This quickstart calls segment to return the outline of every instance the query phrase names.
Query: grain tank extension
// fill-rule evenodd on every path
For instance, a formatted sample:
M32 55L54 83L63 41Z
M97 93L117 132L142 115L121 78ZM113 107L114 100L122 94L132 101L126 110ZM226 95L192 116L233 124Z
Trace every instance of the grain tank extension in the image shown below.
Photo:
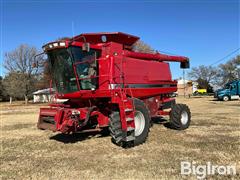
M38 123L38 129L48 129L68 134L78 132L101 131L102 133L109 132L115 144L124 147L132 147L145 142L147 138L152 123L150 118L166 115L170 116L169 124L173 128L180 130L188 128L191 116L189 108L184 104L176 104L175 99L170 96L177 91L177 81L173 81L168 62L179 62L181 68L189 68L189 58L181 56L171 56L158 53L154 54L142 53L132 51L132 45L140 39L135 36L119 32L114 33L88 33L79 35L72 38L49 43L43 46L43 50L48 56L52 77L53 85L57 91L56 98L61 99L68 99L68 102L51 104L48 108L41 108Z

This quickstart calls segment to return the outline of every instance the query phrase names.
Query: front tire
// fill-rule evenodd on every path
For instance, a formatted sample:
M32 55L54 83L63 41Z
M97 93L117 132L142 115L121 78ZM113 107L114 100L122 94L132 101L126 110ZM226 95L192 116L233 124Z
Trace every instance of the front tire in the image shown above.
M223 96L223 101L229 101L229 96Z
M147 108L144 103L140 100L135 98L136 99L133 99L134 104L135 108L134 120L135 126L135 137L134 146L139 145L145 142L148 136L149 131L150 127L150 116Z
M175 129L179 130L183 130L188 128L190 124L191 118L191 114L190 110L188 106L184 104L175 104L174 106L173 104L170 114L170 126Z
M115 111L114 110L110 116L109 130L112 137L112 141L115 145L116 144L125 148L127 148L139 145L145 142L148 136L149 131L150 127L150 115L149 115L147 107L145 105L141 100L134 98L133 101L135 111L134 118L135 127L134 132L134 136L135 138L133 142L134 143L125 141L125 139L128 134L128 133L123 131L122 129L120 116L119 112Z

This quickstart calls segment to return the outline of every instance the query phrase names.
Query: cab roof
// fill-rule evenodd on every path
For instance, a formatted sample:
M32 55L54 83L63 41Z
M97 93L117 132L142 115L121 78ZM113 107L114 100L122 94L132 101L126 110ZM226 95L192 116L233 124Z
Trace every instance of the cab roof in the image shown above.
M94 44L101 43L114 42L129 46L131 46L137 41L140 39L139 37L132 35L120 32L100 32L98 33L84 33L79 35L72 38L73 41L77 41L84 42L86 39L86 42Z

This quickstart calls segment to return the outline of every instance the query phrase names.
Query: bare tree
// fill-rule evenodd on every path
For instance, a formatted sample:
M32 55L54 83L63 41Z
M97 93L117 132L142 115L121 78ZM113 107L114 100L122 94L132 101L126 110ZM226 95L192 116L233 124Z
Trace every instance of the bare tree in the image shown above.
M211 66L207 66L201 65L197 67L193 67L189 73L188 74L189 77L194 79L196 80L200 78L201 79L205 80L209 83L210 83L216 78L217 72L217 68Z
M136 42L133 46L133 51L137 52L148 53L155 53L154 49L149 45L144 42L140 40Z
M239 79L240 79L240 55L237 56L231 60L230 60L224 64L220 64L219 66L218 79L218 83L221 87L222 86L227 83L234 80Z
M50 86L51 78L51 74L50 69L49 62L46 61L44 64L44 65L41 75L38 76L38 82L36 84L36 88L41 89L49 88Z
M34 58L38 53L37 49L35 47L24 44L22 44L14 50L10 52L7 52L4 57L4 68L8 71L8 75L11 75L10 74L16 78L16 74L17 76L23 78L15 81L8 81L9 85L7 86L10 86L15 89L20 91L25 100L26 104L28 101L28 96L33 92L34 88L34 84L33 82L34 76L36 76L40 73L39 70L41 70L41 67L35 68L31 67L34 62ZM41 64L43 60L41 56L39 56L37 60L38 63ZM21 86L17 86L14 85L16 81L20 82ZM15 94L9 93L13 96ZM21 87L21 91L19 88Z
M188 74L188 78L189 77L197 81L201 89L202 88L210 90L210 84L216 84L215 79L217 78L218 70L217 68L211 66L207 66L201 65L202 66L195 67L194 66Z

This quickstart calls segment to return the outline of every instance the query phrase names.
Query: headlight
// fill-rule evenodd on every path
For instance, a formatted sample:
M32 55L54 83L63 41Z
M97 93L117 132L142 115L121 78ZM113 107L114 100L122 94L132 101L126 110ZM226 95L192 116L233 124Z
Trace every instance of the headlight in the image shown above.
M72 115L79 115L80 113L80 111L78 110L72 110Z
M60 42L59 45L62 46L66 46L66 43L64 42Z
M51 43L46 45L42 47L44 51L47 50L54 48L63 48L67 45L66 44L65 42L53 42L55 43Z

